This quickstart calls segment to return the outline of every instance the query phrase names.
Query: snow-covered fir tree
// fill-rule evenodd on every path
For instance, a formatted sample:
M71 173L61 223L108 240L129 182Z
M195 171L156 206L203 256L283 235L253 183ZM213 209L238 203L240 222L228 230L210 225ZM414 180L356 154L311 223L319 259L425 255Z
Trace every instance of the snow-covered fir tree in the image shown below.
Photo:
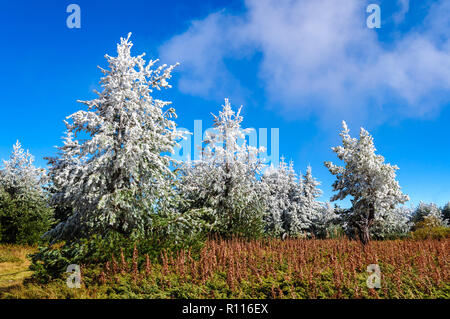
M250 146L246 143L245 136L252 130L241 128L243 118L240 114L242 107L236 112L232 109L229 100L225 98L225 103L218 116L214 115L214 129L205 133L203 144L202 159L185 164L182 182L182 193L189 202L189 209L196 209L205 208L211 212L213 219L213 230L224 236L230 236L234 234L249 236L256 234L262 230L262 216L264 203L261 189L256 176L260 174L263 164L259 156L263 149Z
M48 178L51 182L48 187L50 195L50 203L54 209L55 217L58 223L57 227L59 231L62 227L66 227L66 232L70 227L73 230L68 233L75 235L74 231L80 232L85 226L81 225L78 219L81 215L77 214L73 214L73 209L66 196L67 192L67 189L72 186L63 179L58 178L58 175L63 171L72 167L76 167L81 164L82 158L72 156L68 150L71 148L73 149L78 147L78 141L73 141L73 133L70 131L66 131L63 140L63 147L59 148L58 153L56 157L48 157L44 158L48 161ZM71 220L67 222L68 218ZM58 231L54 231L55 234Z
M46 177L45 170L34 166L34 159L28 150L24 150L18 140L13 147L13 151L9 160L3 162L3 166L0 170L0 240L9 243L35 244L43 233L48 230L53 221L53 213L48 203L48 199L43 187L46 182Z
M267 233L274 236L279 236L284 233L284 230L282 221L282 217L288 206L288 188L283 175L279 173L279 170L272 167L268 167L261 178L261 182L263 186L267 187L266 193L267 209L264 215L265 231ZM285 162L280 162L280 166L285 165Z
M144 61L144 54L137 56L131 56L132 43L129 39L131 34L126 38L122 38L117 46L117 57L105 55L110 69L101 69L104 76L101 80L102 91L97 93L98 97L89 101L78 101L87 106L87 110L81 110L69 116L66 122L67 131L63 146L59 147L58 156L49 160L55 202L73 209L72 213L66 221L61 223L48 234L55 238L71 238L75 236L83 236L92 232L101 233L112 230L125 234L134 232L141 233L152 221L152 217L164 211L168 199L172 197L172 174L170 167L173 161L169 155L182 135L171 118L176 118L175 109L166 107L171 103L157 99L152 96L152 91L171 87L167 82L174 67L164 65L154 67L158 60Z
M411 221L412 209L405 207L397 207L392 210L388 211L384 211L384 213L377 216L371 229L371 236L375 238L382 239L395 238L404 237L410 232L412 225Z
M304 235L306 229L310 228L310 225L304 223L305 219L300 216L302 213L302 208L304 204L304 196L302 179L294 172L293 163L294 162L290 161L289 168L289 182L288 205L289 209L284 212L283 217L283 225L286 234L292 237L296 237Z
M296 202L291 199L295 191L295 187L299 188L302 186L297 183L297 178L293 168L293 163L287 164L282 157L278 167L271 166L267 168L261 178L261 184L264 190L266 202L265 223L265 230L269 235L279 236L285 233L288 234L297 233L300 229L300 223L298 219L298 213L299 209L295 207ZM300 200L301 189L297 191Z
M299 219L303 229L308 235L312 235L313 231L314 225L321 216L323 211L323 204L317 201L317 198L321 196L322 192L318 187L320 184L312 175L312 170L309 165L305 174L303 175L301 184L302 188L302 204L300 208Z
M337 178L333 185L333 190L339 192L332 197L332 201L345 199L348 195L352 196L352 213L358 226L360 239L365 244L369 242L370 238L370 229L378 215L393 210L397 204L406 202L410 198L402 193L399 185L395 178L398 167L384 163L384 156L374 154L376 150L371 136L365 129L361 128L359 138L352 138L349 134L349 130L346 123L343 121L343 129L340 135L342 138L342 146L333 147L332 149L337 155L340 160L344 161L345 167L339 166L329 162L325 162L325 165L333 175Z
M311 169L309 166L306 173L299 179L294 170L292 160L288 166L282 157L279 166L275 168L270 166L264 173L261 179L266 195L266 212L265 217L267 230L270 234L277 235L284 233L292 237L304 235L313 235L314 225L321 216L323 208L321 203L316 200L322 193L318 187L320 184L312 175Z
M42 193L42 186L45 182L45 170L40 168L36 168L33 163L35 158L30 154L28 150L25 151L18 140L14 146L13 144L13 150L9 160L3 162L3 167L0 171L0 185L4 190L12 195L21 194L38 194Z
M425 221L430 225L439 226L446 226L447 224L442 213L442 210L434 203L428 203L420 202L419 204L413 213L411 218L411 222L415 225Z
M311 227L313 235L318 238L329 238L337 235L339 223L339 216L335 212L334 207L328 202L324 203L326 204L320 206L319 211L314 220Z

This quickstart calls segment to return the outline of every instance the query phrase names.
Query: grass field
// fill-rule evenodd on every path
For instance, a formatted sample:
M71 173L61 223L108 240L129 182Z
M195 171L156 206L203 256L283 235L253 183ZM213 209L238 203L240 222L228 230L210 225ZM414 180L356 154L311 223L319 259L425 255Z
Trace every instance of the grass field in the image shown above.
M0 298L7 298L286 298L450 298L450 263L449 240L422 240L375 241L365 248L358 242L344 239L334 240L303 240L299 239L242 241L244 240L209 240L199 254L194 255L187 251L181 251L174 254L163 254L160 260L152 262L144 252L135 251L129 255L115 256L105 264L82 267L82 286L79 290L67 288L64 278L42 285L29 280L21 285L21 280L30 276L25 255L33 250L26 247L0 246ZM377 289L367 287L367 279L371 274L366 271L369 264L379 265L381 272L381 287Z
M29 264L30 266L30 261L27 257L27 255L33 252L36 248L24 246L8 245L0 245L0 293L14 287L22 285L23 280L31 276L32 272L28 270Z

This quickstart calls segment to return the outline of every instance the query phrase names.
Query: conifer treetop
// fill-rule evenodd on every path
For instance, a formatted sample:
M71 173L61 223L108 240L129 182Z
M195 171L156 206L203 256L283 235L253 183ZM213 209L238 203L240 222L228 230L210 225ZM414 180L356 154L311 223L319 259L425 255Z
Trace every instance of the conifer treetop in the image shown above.
M154 67L157 60L144 61L144 54L136 56L131 55L132 44L129 33L127 38L121 38L117 48L117 56L104 55L109 65L109 69L101 69L104 76L100 80L102 90L94 100L78 101L87 106L87 110L81 110L67 117L66 124L67 132L57 158L50 159L50 172L58 201L74 208L73 220L91 227L109 228L127 232L141 227L148 222L149 214L161 205L171 188L169 185L173 176L170 166L175 162L168 154L173 153L178 140L183 137L183 132L178 131L173 120L176 116L174 108L165 108L172 103L153 98L152 91L171 87L168 82L175 65Z
M41 192L41 186L45 181L45 170L41 168L36 168L34 165L34 158L29 151L23 149L21 144L18 140L13 146L13 150L10 156L9 160L3 160L3 168L0 172L0 184L5 190L16 193L21 190L32 190Z
M397 166L386 163L383 156L377 155L372 136L363 128L360 128L359 139L351 137L346 122L343 121L340 135L342 139L342 146L331 147L340 160L344 161L345 166L336 165L331 162L325 162L325 165L333 175L337 178L333 185L333 190L338 192L330 199L333 201L342 200L349 195L353 197L356 201L363 199L374 204L377 211L389 210L398 203L403 203L409 200L408 196L402 193L396 177Z

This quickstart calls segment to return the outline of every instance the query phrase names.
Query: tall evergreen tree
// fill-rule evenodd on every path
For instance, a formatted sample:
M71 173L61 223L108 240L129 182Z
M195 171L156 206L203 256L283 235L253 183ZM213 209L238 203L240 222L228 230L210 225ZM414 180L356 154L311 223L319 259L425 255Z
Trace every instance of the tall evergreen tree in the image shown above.
M69 116L66 122L67 131L63 146L60 147L58 157L49 160L52 182L56 188L54 196L57 202L74 210L66 221L61 223L48 234L55 238L61 238L86 235L93 232L102 233L112 230L128 235L135 232L141 233L152 223L152 217L164 210L168 198L172 196L172 184L173 176L169 166L174 162L169 155L182 135L176 128L176 123L171 119L176 117L175 109L166 107L171 103L154 98L151 94L154 89L169 88L168 80L174 67L164 65L153 67L158 60L144 61L144 54L137 56L131 56L132 43L129 39L131 34L126 38L122 38L117 47L117 57L105 56L109 64L109 70L101 69L104 75L100 82L103 90L97 93L98 97L89 101L78 101L87 106L87 111L81 110Z
M294 170L292 161L287 165L282 157L279 166L275 168L270 166L264 173L261 179L261 182L264 188L267 200L266 209L266 227L271 234L278 235L285 233L290 236L295 237L303 235L311 235L314 230L314 226L323 211L322 204L316 200L322 193L318 186L321 184L312 176L311 167L308 167L307 171L300 179L297 175Z
M352 196L352 213L359 230L359 235L363 244L367 244L370 239L370 229L378 215L393 210L397 204L406 202L410 198L401 192L400 187L396 179L396 171L399 167L384 163L384 156L374 154L376 150L372 138L368 132L361 127L359 139L350 137L347 123L343 122L343 129L340 135L342 138L342 146L333 147L332 149L337 155L340 160L344 161L346 167L338 166L330 162L325 162L325 165L333 175L337 178L333 185L333 190L339 192L332 197L332 201L345 199L348 196Z
M45 182L45 170L34 166L34 158L27 149L26 152L18 140L14 146L13 144L13 150L9 160L3 162L3 167L0 174L0 184L2 188L13 196L17 194L30 192L34 193L38 193L42 191L42 186Z
M189 200L191 209L205 208L211 210L214 220L214 230L224 236L230 236L234 234L245 236L253 236L261 232L262 228L263 196L256 176L260 173L263 167L262 160L257 156L264 150L250 146L246 143L245 136L251 130L240 128L243 118L240 114L241 108L236 112L232 110L229 100L225 98L225 103L222 110L218 116L214 116L214 131L206 131L203 146L202 159L185 165L182 190L185 197Z
M299 216L302 225L304 225L304 232L305 232L311 235L313 232L313 226L321 216L323 212L323 208L322 203L318 202L317 198L321 196L322 192L318 187L320 184L312 175L312 170L309 165L306 172L302 178L302 186L303 198Z
M300 186L297 182L297 178L294 171L292 161L288 167L283 157L282 157L278 167L274 167L272 166L267 168L261 178L261 183L265 192L266 202L265 223L266 233L276 236L279 236L285 233L288 234L296 233L300 228L296 209L294 209L295 202L291 200L293 193L293 187Z
M0 240L6 242L12 243L33 244L37 242L41 236L51 225L53 221L53 213L49 206L47 196L42 187L46 182L45 170L35 167L33 163L34 159L30 153L22 148L18 140L13 147L13 151L9 160L3 162L3 167L0 171Z

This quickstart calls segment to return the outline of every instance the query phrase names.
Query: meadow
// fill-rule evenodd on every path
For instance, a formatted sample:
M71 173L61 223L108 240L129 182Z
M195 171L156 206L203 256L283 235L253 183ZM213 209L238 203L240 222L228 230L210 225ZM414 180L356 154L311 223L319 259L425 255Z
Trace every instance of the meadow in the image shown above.
M24 279L30 277L33 273L28 269L31 262L26 256L36 250L35 248L28 246L14 245L10 245L2 244L0 247L0 295L2 290L7 289L13 286L21 285Z
M277 239L244 240L240 239L209 239L199 251L181 250L174 252L165 251L155 260L145 252L137 249L114 256L104 263L92 265L81 265L82 284L80 289L67 287L65 278L55 279L47 283L40 283L26 272L27 261L23 257L31 248L1 246L0 261L0 298L188 298L205 299L249 298L260 299L285 298L289 299L320 298L378 298L399 299L450 298L450 287L449 238L440 240L397 240L373 241L364 247L360 242L346 239L288 239L284 241ZM366 268L372 264L378 265L381 271L380 288L368 288L367 279L371 275ZM1 278L4 274L20 270L24 276L6 284Z

